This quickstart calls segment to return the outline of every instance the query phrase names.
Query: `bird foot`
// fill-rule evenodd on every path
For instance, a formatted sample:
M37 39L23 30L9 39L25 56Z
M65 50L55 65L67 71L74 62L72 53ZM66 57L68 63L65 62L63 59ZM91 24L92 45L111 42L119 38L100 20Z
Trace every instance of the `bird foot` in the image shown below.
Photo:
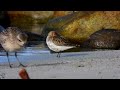
M23 67L28 67L22 64L18 64L20 65L18 67L22 66Z
M12 68L12 65L14 64L9 64L9 67Z
M12 68L12 65L9 65L10 68Z
M56 56L59 58L60 58L60 56Z

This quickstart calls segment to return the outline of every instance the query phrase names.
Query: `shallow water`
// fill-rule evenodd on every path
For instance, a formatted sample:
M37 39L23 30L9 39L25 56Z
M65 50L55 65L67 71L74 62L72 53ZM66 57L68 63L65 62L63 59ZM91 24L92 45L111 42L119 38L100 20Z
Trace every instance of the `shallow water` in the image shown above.
M98 51L94 50L92 51L88 49L82 49L78 48L80 49L77 48L69 50L65 52L63 52L62 51L61 56L60 58L56 57L57 55L57 53L51 53L51 52L48 48L43 45L37 45L35 46L33 45L29 47L25 47L27 48L21 51L18 51L17 54L20 61L26 63L33 62L34 64L34 61L37 65L38 62L47 62L51 61L50 62L54 61L71 60L78 60L82 59L80 60L86 59L101 58L115 58L119 56L120 56L120 50L112 50ZM6 52L5 52L1 50L0 55L0 63L8 63L7 56L6 57ZM14 53L9 53L10 62L13 63L17 62L16 57L15 59ZM112 52L116 53L113 56Z
M65 52L61 53L61 57L60 58L56 57L57 55L57 53L52 53L48 50L50 49L45 48L35 47L27 47L25 50L17 52L18 58L19 58L21 62L37 61L43 61L62 60L79 59L94 58L106 58L106 57L110 58L114 57L112 58L119 56L119 54L120 50L116 50L102 51L89 51L73 52ZM0 63L3 63L8 62L6 55L7 54L3 51L1 52L0 53ZM9 57L11 62L16 62L17 60L15 58L14 53L9 53ZM113 56L112 52L114 53L118 53L113 55L115 56Z

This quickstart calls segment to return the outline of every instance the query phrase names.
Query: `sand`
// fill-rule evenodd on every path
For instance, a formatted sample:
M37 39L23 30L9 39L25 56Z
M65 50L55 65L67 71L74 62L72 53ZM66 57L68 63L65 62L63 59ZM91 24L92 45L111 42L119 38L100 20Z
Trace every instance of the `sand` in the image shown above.
M37 57L36 55L34 56L28 57L27 54L25 57L26 61L21 58L24 56L19 56L21 59L22 63L26 64L28 66L24 69L26 69L31 79L120 79L120 50L111 50L109 51L101 51L83 52L66 53L62 53L60 58L58 58L57 59L56 54L45 53L43 54L38 54L38 55L38 59L36 59L33 57ZM18 63L16 62L12 62L13 64L13 68L9 68L7 61L5 62L0 64L0 79L21 79L18 74L22 67L18 67ZM30 58L31 59L27 61L28 58ZM40 58L40 57L44 57L45 58Z

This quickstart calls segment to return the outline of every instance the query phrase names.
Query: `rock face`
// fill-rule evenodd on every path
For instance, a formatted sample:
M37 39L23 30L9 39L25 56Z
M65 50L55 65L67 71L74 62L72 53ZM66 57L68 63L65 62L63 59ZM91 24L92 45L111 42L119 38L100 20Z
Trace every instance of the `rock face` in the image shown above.
M53 18L63 16L73 13L73 11L54 11L54 13Z
M10 19L10 23L12 23L9 25L14 26L24 29L25 31L29 31L34 33L41 34L42 28L43 28L45 23L51 18L52 18L52 17L54 13L53 11L9 11L7 12Z
M120 30L112 29L103 29L98 31L97 31L90 36L88 40L87 40L81 44L81 47L85 48L98 49L119 49L120 47Z
M55 18L60 16L64 16L70 13L72 13L72 11L9 11L7 12L10 20L10 26L14 26L24 29L25 31L29 31L34 33L41 34L42 30L43 30L44 26L48 21L50 19Z
M103 29L101 28L108 29L118 29L119 31L120 27L120 11L78 11L80 12L76 12L72 14L70 14L66 16L61 17L50 20L49 21L44 28L43 32L42 33L43 36L46 37L49 31L54 30L56 31L72 42L75 43L80 44L89 38L90 35L97 31Z

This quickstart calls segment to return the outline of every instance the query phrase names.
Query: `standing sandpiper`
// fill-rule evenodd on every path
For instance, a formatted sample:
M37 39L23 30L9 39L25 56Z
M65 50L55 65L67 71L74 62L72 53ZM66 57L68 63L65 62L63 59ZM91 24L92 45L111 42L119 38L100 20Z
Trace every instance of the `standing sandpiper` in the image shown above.
M8 58L9 66L12 67L9 60L9 56L8 52L15 52L15 56L21 66L25 66L24 65L20 63L19 59L17 57L17 51L23 48L25 45L27 41L28 36L18 28L16 27L9 27L3 30L3 27L2 30L0 33L0 43L6 52L7 58Z
M72 44L67 40L63 37L58 34L58 33L54 31L50 31L48 34L47 39L46 37L46 42L50 50L51 50L58 53L57 56L58 57L60 57L60 52L66 50L77 47L78 46L80 45L74 45Z

